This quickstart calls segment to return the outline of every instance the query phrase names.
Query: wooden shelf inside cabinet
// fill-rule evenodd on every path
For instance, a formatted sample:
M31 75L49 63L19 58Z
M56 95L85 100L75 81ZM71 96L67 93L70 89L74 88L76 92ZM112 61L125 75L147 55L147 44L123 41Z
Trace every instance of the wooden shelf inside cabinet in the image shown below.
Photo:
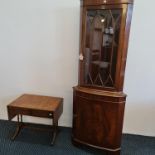
M95 31L102 31L102 29L100 28L94 28Z
M92 65L93 64L100 66L102 68L108 68L109 64L109 62L97 61L92 61Z

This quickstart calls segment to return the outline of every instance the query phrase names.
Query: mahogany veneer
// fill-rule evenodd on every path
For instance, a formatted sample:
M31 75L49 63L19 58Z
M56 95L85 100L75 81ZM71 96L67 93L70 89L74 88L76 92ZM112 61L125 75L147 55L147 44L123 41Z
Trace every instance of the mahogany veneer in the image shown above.
M131 21L133 6L133 0L81 0L81 34L79 58L79 77L78 86L73 87L73 121L72 140L73 144L80 146L82 145L99 149L106 151L107 155L120 155L121 147L121 142L123 123L125 104L126 100L126 96L123 92L124 79L128 45Z

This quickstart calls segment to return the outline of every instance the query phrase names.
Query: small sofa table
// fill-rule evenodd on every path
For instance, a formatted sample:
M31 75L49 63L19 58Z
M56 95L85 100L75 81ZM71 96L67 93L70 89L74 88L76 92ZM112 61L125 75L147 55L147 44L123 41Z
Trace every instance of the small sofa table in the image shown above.
M16 136L17 136L24 125L22 118L23 115L32 116L38 117L49 118L53 120L52 136L52 140L51 145L53 145L54 144L57 132L58 124L58 120L61 115L63 111L63 98L46 96L37 95L25 94L21 96L7 106L8 114L8 119L11 120L16 116L17 116L17 127L15 132L11 139L14 140Z

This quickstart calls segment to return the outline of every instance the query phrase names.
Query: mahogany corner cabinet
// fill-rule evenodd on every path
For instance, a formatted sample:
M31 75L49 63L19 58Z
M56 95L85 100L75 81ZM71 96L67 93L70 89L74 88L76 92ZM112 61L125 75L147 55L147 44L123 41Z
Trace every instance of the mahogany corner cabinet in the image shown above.
M126 94L123 93L123 87L127 54L129 36L131 21L133 6L133 0L81 0L81 37L80 41L79 64L79 81L77 86L73 87L73 119L72 140L73 144L78 145L87 146L103 150L109 155L119 155L121 150L121 143L123 123L124 113L126 98Z

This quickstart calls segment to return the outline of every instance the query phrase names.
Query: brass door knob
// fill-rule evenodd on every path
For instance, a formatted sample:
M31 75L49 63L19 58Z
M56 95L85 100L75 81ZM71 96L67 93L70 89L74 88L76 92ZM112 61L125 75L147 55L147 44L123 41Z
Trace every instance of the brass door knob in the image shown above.
M52 113L49 113L49 116L52 116Z
M84 57L82 53L80 53L79 58L80 61L83 61Z

